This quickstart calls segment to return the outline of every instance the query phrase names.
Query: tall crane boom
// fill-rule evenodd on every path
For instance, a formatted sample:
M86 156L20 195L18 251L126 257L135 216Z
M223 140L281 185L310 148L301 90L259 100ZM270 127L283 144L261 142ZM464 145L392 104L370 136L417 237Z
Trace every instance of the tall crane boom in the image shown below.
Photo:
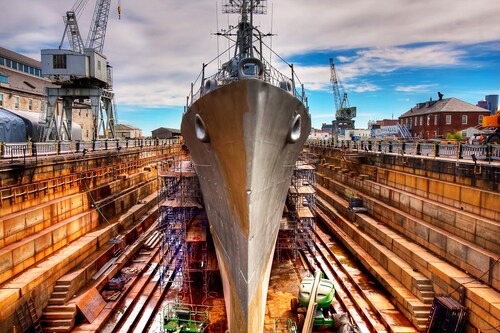
M63 34L63 38L59 47L61 50L64 39L64 35L67 35L68 41L70 46L70 50L75 51L73 52L83 53L84 47L83 41L80 33L78 25L75 11L68 11L64 17L65 27L65 33Z
M111 0L98 0L96 4L94 13L92 21L87 38L86 47L93 49L101 54L103 52L106 30L109 13L110 8Z
M354 129L354 121L353 119L356 115L356 107L350 107L347 95L347 93L342 86L339 78L336 71L334 62L332 57L329 59L330 67L330 72L331 78L330 78L332 86L336 109L336 115L335 120L332 121L333 129L332 134L336 139L340 135L344 135L346 130ZM342 89L342 95L340 94Z
M332 85L336 108L336 110L339 110L345 107L349 107L349 102L347 97L347 93L344 90L342 86L339 78L336 71L334 61L333 63L333 58L329 58L330 64L330 73L331 77L330 81ZM342 89L342 98L341 96L340 89Z
M334 98L335 104L337 111L340 107L340 103L341 99L340 97L339 82L336 72L334 63L332 58L329 59L330 63L330 81L332 85Z

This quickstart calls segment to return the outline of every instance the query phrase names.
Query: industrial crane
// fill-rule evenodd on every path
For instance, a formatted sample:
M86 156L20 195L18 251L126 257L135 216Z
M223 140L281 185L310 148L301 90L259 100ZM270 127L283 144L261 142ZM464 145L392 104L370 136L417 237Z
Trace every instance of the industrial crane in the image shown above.
M332 85L336 109L336 119L332 121L333 127L333 135L336 139L339 135L344 135L346 129L354 129L354 121L353 119L356 115L356 107L350 107L347 95L347 93L342 86L338 75L337 74L334 63L333 58L330 58L330 81ZM342 88L342 96L340 91Z
M331 76L330 81L332 85L336 108L336 110L338 110L342 109L345 105L349 106L349 103L348 99L347 94L342 86L339 78L336 72L335 65L333 61L333 58L330 58L330 72ZM343 94L341 98L340 89L342 89Z
M74 101L90 100L93 118L92 133L93 140L115 137L115 116L113 108L112 75L112 69L103 53L106 30L111 2L111 0L96 0L95 9L85 45L78 26L77 18L89 0L78 0L70 11L64 16L65 28L61 42L58 49L45 49L41 51L42 67L42 73L61 88L47 88L47 112L44 120L45 128L39 141L60 140L65 139L72 140L72 114ZM60 97L62 99L64 112L61 112L57 120L57 102ZM66 35L70 50L61 49ZM121 2L118 6L119 17L121 15Z

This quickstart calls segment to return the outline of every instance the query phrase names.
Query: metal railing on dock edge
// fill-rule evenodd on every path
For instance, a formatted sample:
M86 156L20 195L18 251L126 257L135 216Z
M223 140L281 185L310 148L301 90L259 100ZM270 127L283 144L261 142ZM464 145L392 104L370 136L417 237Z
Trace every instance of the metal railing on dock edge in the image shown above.
M78 141L74 142L70 141L39 142L11 143L0 142L0 159L5 159L22 158L43 156L56 155L60 155L91 152L96 151L106 151L148 147L163 146L169 146L179 144L180 141L177 137L172 139L144 139L122 140L107 140L85 141Z
M313 147L333 148L355 150L370 153L378 153L411 156L420 156L450 158L458 160L470 160L474 161L481 160L485 161L500 160L500 145L492 144L476 145L461 143L410 142L385 141L369 140L350 141L350 140L331 142L333 141L328 139L322 140L314 139L306 141L306 145Z

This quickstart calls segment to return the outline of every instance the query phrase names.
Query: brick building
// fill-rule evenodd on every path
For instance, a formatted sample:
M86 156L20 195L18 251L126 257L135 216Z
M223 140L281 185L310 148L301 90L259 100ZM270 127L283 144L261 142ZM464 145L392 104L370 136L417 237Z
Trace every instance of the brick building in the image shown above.
M483 117L490 114L490 111L455 98L449 98L433 101L432 99L427 102L419 103L399 117L399 122L401 126L406 126L409 130L413 137L418 137L424 139L441 138L445 138L447 133L459 132L466 129L480 125Z

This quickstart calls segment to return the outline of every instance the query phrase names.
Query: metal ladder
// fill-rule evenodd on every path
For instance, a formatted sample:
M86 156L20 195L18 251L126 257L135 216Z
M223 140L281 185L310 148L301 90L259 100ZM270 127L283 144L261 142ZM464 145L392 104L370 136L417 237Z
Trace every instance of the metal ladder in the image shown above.
M33 301L31 297L26 303L22 304L15 310L16 314L20 327L22 333L30 331L30 325L27 320L25 314L27 308L31 321L33 328L35 333L43 333L43 330L41 326L40 321L36 312Z
M16 310L15 310L18 321L20 325L21 333L27 332L29 329L29 325L24 314L24 305L19 306L21 307L16 308Z
M32 323L33 323L34 331L36 333L43 333L43 329L42 329L40 321L36 312L32 298L30 298L27 303L28 304L28 308Z

